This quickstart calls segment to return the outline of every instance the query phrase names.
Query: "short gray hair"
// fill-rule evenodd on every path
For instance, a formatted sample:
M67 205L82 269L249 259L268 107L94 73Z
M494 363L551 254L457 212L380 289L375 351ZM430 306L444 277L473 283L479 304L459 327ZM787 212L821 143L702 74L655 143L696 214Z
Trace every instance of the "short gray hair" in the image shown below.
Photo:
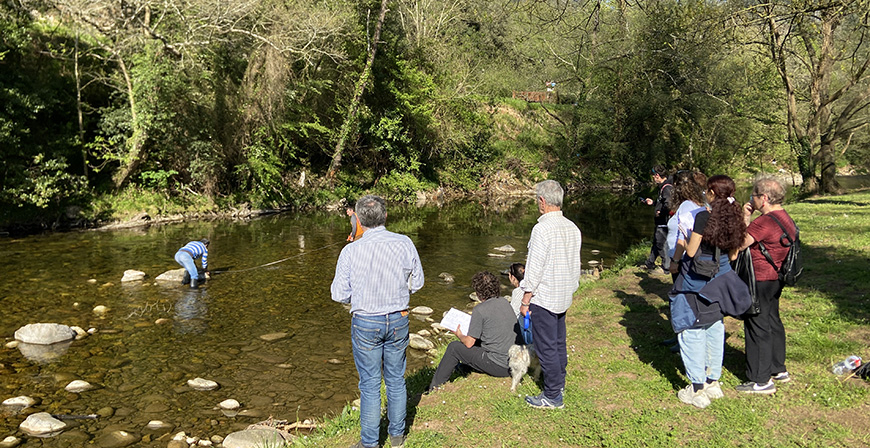
M386 202L382 197L375 195L367 195L357 200L355 207L355 211L359 219L361 225L367 228L372 228L385 225L386 217Z
M550 206L561 207L562 205L564 195L564 191L559 182L552 180L547 180L537 183L535 188L537 197L542 197Z
M754 190L755 194L765 194L768 198L768 202L775 205L780 205L783 203L785 196L785 191L783 186L777 179L770 177L764 177L756 181L754 185Z

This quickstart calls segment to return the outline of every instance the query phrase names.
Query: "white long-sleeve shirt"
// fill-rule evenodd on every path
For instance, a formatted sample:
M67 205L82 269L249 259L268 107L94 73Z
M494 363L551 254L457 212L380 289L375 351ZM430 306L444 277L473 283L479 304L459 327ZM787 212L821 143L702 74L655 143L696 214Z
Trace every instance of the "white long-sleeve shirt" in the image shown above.
M528 245L528 253L525 268L525 276L521 286L523 290L533 294L531 302L553 313L564 313L572 303L573 294L578 287L581 270L581 232L573 222L563 216L562 210L544 213L538 220L538 224L533 227Z

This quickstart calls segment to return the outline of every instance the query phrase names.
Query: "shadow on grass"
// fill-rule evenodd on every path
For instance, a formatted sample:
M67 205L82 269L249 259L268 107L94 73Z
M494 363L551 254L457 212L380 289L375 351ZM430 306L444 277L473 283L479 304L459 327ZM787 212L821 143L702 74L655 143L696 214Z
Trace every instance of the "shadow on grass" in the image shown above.
M870 260L865 251L853 249L839 248L835 250L802 243L802 253L804 257L804 274L795 288L812 288L824 294L836 308L840 318L859 324L866 323L870 318L870 297L867 293L868 289L868 268Z
M653 367L665 378L669 381L675 390L684 387L686 383L682 375L683 365L679 353L672 353L667 345L661 342L675 337L670 321L665 316L669 315L669 302L666 295L672 286L670 276L651 276L646 273L638 273L639 283L644 292L663 298L661 302L650 303L647 297L627 293L623 291L613 291L627 309L619 323L625 327L627 335L631 338L631 346L640 361ZM745 369L745 353L727 342L729 336L726 332L726 340L723 359L723 367L741 378Z

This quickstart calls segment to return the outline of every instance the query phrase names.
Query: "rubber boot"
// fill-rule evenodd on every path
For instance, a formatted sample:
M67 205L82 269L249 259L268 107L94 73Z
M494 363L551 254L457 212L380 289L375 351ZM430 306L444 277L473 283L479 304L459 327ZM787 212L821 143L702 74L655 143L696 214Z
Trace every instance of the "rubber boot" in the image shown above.
M190 284L190 288L193 289L197 289L198 287L198 279L192 278L191 277Z
M182 285L186 285L190 283L191 279L190 273L186 271L185 271L182 282L181 283Z

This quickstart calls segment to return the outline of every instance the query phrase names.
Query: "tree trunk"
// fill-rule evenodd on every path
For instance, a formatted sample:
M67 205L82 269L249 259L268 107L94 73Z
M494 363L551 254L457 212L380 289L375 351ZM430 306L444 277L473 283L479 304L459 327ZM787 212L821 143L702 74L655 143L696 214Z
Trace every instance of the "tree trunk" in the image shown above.
M79 63L79 31L76 27L75 39L74 58L74 72L76 87L76 102L78 126L78 135L79 139L78 143L81 147L83 168L83 174L86 180L88 175L88 155L84 140L83 117L81 93L82 89L81 84L81 77Z
M114 187L117 190L124 186L131 176L137 169L145 155L143 151L144 143L147 138L147 132L141 125L138 118L132 82L126 65L122 57L118 54L118 62L126 83L128 99L131 111L131 124L132 134L128 141L128 152L123 165L120 170L114 177Z
M376 53L382 27L387 10L387 6L388 0L382 0L380 11L367 61L356 87L354 96L349 107L347 115L339 133L339 137L326 177L332 181L341 165L342 155L346 141L352 130L356 125L356 119L362 95L364 93L367 82L371 75L371 69Z

